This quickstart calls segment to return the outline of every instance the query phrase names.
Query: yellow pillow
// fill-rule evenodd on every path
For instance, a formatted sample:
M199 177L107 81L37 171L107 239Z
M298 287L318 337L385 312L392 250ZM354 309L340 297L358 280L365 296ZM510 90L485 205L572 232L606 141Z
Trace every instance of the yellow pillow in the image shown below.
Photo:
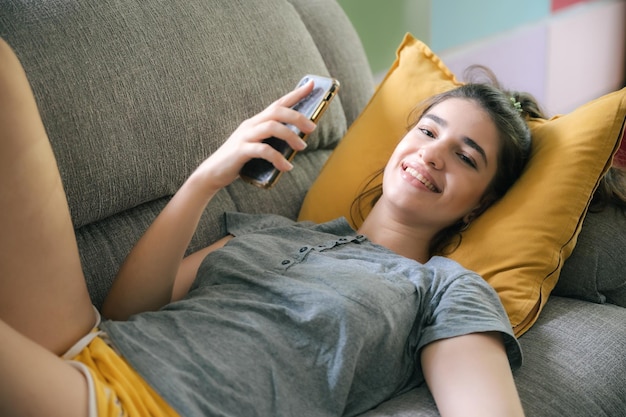
M555 285L564 261L572 252L590 200L599 180L609 167L619 143L626 113L626 88L594 100L570 113L547 120L531 120L530 125L533 137L532 155L525 172L507 195L476 220L464 234L461 245L450 257L484 277L497 291L507 311L516 335L521 335L533 324ZM409 111L418 103L436 93L453 88L461 83L426 45L407 34L397 52L397 59L360 116L353 124L329 159L304 200L299 219L321 222L341 216L350 217L350 205L370 175L383 166L406 130Z

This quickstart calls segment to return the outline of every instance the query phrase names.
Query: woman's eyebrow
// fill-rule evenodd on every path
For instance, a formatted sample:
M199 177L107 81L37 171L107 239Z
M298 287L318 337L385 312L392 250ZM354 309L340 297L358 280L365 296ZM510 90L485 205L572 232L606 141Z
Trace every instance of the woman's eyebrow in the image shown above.
M486 166L488 165L486 154L483 148L476 142L472 139L468 137L463 137L463 142L469 146L477 151L482 157Z
M483 148L475 141L471 138L464 136L462 139L463 142L479 153L484 161L485 165L488 165L486 154ZM433 121L443 127L447 127L448 124L446 120L443 119L436 115L429 113L423 114L423 118L427 118Z
M427 113L422 116L423 118L427 118L432 120L436 123L442 126L442 127L446 127L447 126L447 122L443 119L438 116L431 113Z

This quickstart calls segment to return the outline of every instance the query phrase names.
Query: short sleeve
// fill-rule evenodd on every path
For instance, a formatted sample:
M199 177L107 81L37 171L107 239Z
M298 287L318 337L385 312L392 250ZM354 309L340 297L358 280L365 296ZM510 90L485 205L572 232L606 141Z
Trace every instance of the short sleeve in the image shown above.
M491 332L500 332L503 336L504 343L511 368L515 369L522 365L522 355L520 345L515 337L507 315L495 291L481 277L474 273L468 271L448 281L434 279L434 284L431 314L424 328L418 349L437 340L474 333Z

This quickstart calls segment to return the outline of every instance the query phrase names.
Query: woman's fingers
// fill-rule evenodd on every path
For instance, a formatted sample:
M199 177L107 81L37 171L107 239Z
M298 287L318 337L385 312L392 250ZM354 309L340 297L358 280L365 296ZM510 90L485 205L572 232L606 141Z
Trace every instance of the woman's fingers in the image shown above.
M315 124L304 115L291 108L301 100L311 93L314 86L312 81L309 82L299 87L277 100L261 112L249 119L253 123L261 123L264 121L272 120L293 126L299 130L308 134L312 132L315 128ZM272 135L277 137L277 135Z
M294 149L299 151L306 148L306 142L296 133L298 129L293 129L290 125L296 126L300 130L307 134L312 132L315 127L315 123L307 121L311 123L298 122L302 129L297 126L290 123L274 119L270 119L257 124L253 124L247 135L249 142L263 143L264 140L268 138L273 137L283 140ZM281 118L281 120L285 120L287 118Z
M204 173L212 187L223 187L229 184L237 178L241 169L246 162L254 158L262 158L273 164L276 168L282 171L289 171L293 166L284 156L264 140L272 137L283 140L296 151L301 151L306 147L306 143L301 139L297 132L311 133L315 128L315 124L306 117L291 107L310 94L313 88L313 82L311 81L286 94L271 104L261 112L242 122L238 127L217 151L212 154L199 168L198 173Z
M249 158L262 158L267 160L279 169L291 169L290 165L281 154L264 141L272 137L283 140L296 151L300 151L306 148L306 143L300 138L299 131L309 135L317 126L309 118L295 110L291 107L310 94L314 86L312 80L304 85L288 93L273 103L261 112L242 123L239 128L243 134L241 139L245 154ZM255 144L255 146L244 147L247 144Z
M305 97L313 90L314 84L313 80L309 80L309 81L301 86L294 89L275 101L272 105L276 104L280 106L289 107L293 106L300 100Z

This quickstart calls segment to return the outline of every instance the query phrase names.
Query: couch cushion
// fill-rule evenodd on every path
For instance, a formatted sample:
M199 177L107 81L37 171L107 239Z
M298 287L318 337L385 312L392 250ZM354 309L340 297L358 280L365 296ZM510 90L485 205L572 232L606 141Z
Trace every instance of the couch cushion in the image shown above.
M532 156L523 175L507 195L476 220L464 234L460 246L449 256L484 277L498 292L517 335L526 331L537 318L557 280L564 261L573 249L590 199L602 175L608 170L620 139L626 111L626 88L595 100L569 114L546 120L529 121L533 137ZM423 43L407 34L398 51L398 58L364 111L329 159L318 179L307 195L299 218L319 222L339 216L350 217L352 202L372 173L383 167L398 141L406 130L408 115L414 106L431 95L458 86L459 82L435 54ZM358 219L353 219L356 227L360 224ZM370 207L363 207L366 214Z
M626 409L626 362L623 354L626 343L626 333L623 325L626 321L626 309L611 305L598 305L577 300L553 296L535 326L519 340L525 355L525 364L514 375L527 417L565 416L576 417L610 417L622 415Z
M602 211L587 213L576 246L571 255L565 262L559 279L554 289L553 294L562 296L573 297L597 303L610 303L626 307L626 257L624 253L626 246L626 212L614 205L610 204Z

